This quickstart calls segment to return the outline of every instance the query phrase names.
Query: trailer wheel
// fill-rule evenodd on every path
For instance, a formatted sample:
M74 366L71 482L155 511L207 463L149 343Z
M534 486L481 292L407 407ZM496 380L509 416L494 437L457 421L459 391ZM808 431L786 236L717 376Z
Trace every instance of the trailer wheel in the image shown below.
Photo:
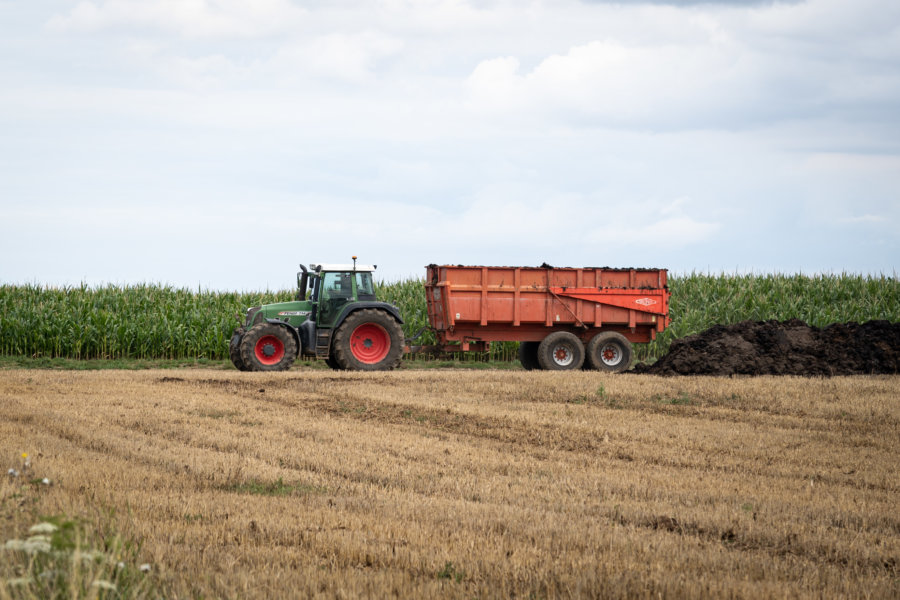
M518 354L518 358L520 362L525 370L533 370L540 369L540 365L538 362L538 349L540 342L529 341L519 342Z
M240 347L242 338L245 332L245 331L242 327L234 330L232 337L229 344L229 357L236 368L240 371L247 371L248 369L241 358Z
M240 346L241 359L249 371L283 371L290 368L297 356L298 352L297 344L292 334L284 326L262 323L254 326L244 334Z
M587 363L594 369L609 372L621 372L627 369L632 361L633 352L631 343L621 334L617 332L603 332L596 335L587 345Z
M584 361L584 346L579 338L570 332L560 331L549 334L539 345L537 353L538 363L543 370L575 370L580 369Z
M355 312L348 316L335 332L331 355L340 368L348 370L376 371L393 369L400 364L403 348L403 332L398 322L390 315L382 310L372 309L363 309Z

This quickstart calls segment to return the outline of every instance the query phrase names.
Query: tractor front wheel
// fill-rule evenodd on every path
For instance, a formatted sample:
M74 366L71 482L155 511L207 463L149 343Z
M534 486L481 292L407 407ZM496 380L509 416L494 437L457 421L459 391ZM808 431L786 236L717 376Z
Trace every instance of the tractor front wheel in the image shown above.
M298 355L297 344L294 337L285 327L268 323L262 323L254 326L244 334L240 344L240 355L246 370L255 371L283 371L289 369Z
M367 371L390 370L400 365L403 348L403 332L398 322L389 314L381 310L373 309L363 309L355 312L348 316L335 332L332 349L332 356L336 364L342 369Z
M247 371L248 369L241 357L241 352L240 348L242 339L245 331L242 327L234 330L232 337L229 344L229 357L236 368L240 371Z

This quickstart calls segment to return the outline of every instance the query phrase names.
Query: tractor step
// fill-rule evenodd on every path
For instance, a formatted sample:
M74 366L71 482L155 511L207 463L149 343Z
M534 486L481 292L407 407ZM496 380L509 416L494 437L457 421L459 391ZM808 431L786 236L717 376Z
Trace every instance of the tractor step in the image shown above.
M333 329L318 329L316 332L316 356L322 358L328 358L330 353L330 349L332 333Z

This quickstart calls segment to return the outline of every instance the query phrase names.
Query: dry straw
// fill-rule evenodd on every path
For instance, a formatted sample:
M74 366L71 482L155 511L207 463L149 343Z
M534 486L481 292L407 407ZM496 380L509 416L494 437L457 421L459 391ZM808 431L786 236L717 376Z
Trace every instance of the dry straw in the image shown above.
M21 448L34 448L54 485L42 490L33 509L45 514L91 515L115 508L115 526L143 544L137 561L154 565L169 597L569 597L896 598L900 593L900 525L896 461L900 451L900 377L818 379L774 378L735 379L610 376L593 373L410 371L371 374L314 372L268 374L209 371L86 372L5 371L0 379L0 454L14 461ZM15 538L10 519L0 519L0 532ZM3 488L4 512L14 507L9 486Z

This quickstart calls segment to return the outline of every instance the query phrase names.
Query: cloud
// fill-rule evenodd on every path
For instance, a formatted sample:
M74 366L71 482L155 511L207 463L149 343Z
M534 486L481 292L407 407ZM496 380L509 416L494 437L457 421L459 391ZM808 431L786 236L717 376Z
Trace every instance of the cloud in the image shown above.
M514 122L540 120L586 126L663 130L678 129L742 128L836 113L854 121L859 117L846 109L865 105L867 111L880 110L887 115L900 97L900 74L889 58L900 56L900 36L890 24L897 20L877 18L881 8L900 19L900 10L880 0L860 0L865 6L826 0L798 4L783 4L731 11L695 11L643 4L634 8L598 6L596 38L529 62L514 53L484 59L474 67L466 81L466 106L477 113ZM614 26L623 15L629 15L641 25L616 32Z
M52 31L90 33L108 30L135 29L159 30L188 37L257 37L287 31L305 17L307 11L296 6L288 0L255 0L251 3L240 0L107 0L97 2L81 1L66 14L52 16L47 25Z
M745 109L758 93L752 61L746 59L739 45L709 41L694 45L635 46L610 40L592 42L571 48L566 54L548 56L529 72L520 73L518 60L513 57L490 59L478 64L466 82L470 105L474 110L508 114L537 113L552 118L614 127L641 126L672 127L703 127Z
M357 253L383 265L381 273L421 275L421 265L434 261L522 264L659 264L675 268L752 266L871 269L890 267L898 254L900 102L900 4L893 0L809 0L805 2L638 2L407 0L315 2L211 0L84 0L66 3L2 3L3 92L0 96L0 208L18 227L0 242L9 257L26 245L52 248L43 259L6 261L3 276L21 279L80 277L95 256L104 258L88 272L98 278L167 278L254 287L270 282L288 283L297 261L331 260ZM248 235L261 230L282 241L302 238L305 249L280 253L264 266L239 247ZM860 250L873 240L883 243L881 254Z
M841 219L840 222L851 224L879 224L887 222L888 220L885 216L866 214L860 216Z
M783 4L796 4L806 0L580 0L587 4L610 4L623 6L646 5L687 6L713 6L717 5L741 7L749 7L762 5Z
M400 52L404 46L403 41L395 37L372 31L365 31L353 34L335 33L294 41L284 46L264 65L264 69L271 72L283 83L296 83L306 76L356 83L371 82L376 76L376 67L379 62Z

